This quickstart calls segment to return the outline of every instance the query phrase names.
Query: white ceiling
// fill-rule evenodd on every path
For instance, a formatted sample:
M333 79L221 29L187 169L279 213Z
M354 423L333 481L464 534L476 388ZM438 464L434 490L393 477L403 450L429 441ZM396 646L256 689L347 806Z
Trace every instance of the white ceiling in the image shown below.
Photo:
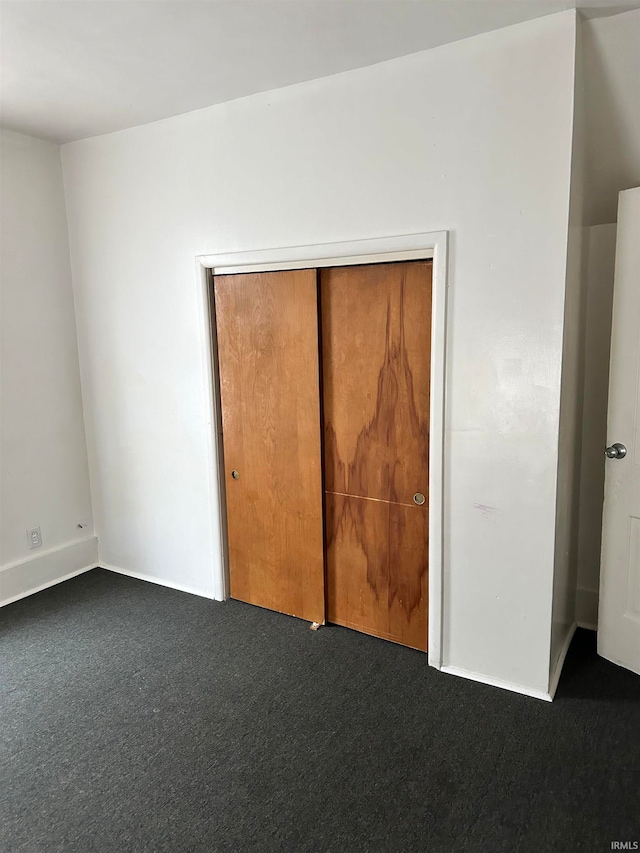
M640 8L640 0L628 3L617 0L203 0L2 0L0 7L1 122L4 127L63 142L134 126L240 97L380 62L576 6L590 15L609 14Z

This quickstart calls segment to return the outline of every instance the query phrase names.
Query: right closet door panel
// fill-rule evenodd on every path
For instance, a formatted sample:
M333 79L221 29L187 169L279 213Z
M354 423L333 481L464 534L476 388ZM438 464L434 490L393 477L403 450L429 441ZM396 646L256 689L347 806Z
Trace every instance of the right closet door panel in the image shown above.
M427 641L429 406L431 333L431 262L409 262L322 269L320 275L321 327L323 390L325 498L327 566L327 616L330 621L426 651Z

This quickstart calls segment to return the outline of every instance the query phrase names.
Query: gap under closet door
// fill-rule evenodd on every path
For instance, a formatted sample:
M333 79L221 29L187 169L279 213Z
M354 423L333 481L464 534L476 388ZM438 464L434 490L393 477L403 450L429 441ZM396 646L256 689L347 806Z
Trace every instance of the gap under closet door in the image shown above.
M317 292L315 269L283 272L213 276L223 433L230 583L230 597L323 624L325 620L324 574Z
M432 262L409 262L321 269L320 274L321 331L323 376L326 572L328 621L423 650L427 650L428 580L428 473L432 275Z

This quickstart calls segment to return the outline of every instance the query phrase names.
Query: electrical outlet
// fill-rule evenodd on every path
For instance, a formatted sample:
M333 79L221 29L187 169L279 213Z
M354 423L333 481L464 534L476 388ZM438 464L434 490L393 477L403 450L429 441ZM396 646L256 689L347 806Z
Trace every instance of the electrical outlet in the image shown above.
M40 527L35 527L37 528L27 529L27 535L29 543L29 548L32 549L38 548L42 546L42 539Z

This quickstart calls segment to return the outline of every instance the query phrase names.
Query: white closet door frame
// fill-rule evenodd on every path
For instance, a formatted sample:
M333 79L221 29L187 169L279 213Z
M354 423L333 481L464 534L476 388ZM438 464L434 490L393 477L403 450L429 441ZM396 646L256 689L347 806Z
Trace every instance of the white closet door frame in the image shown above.
M210 322L210 275L215 274L231 274L416 260L433 260L430 425L429 448L429 550L428 663L439 670L443 664L443 602L445 556L443 546L444 454L445 434L446 350L446 331L448 252L448 231L439 231L332 243L201 255L196 258L200 316L200 338L204 386L211 419L208 441L211 503L218 508L214 522L214 531L217 535L211 549L219 551L220 557L214 579L217 599L228 597L228 566L225 547L226 529L223 478L217 473L223 470L218 463L222 456L221 415L213 369L215 339Z

